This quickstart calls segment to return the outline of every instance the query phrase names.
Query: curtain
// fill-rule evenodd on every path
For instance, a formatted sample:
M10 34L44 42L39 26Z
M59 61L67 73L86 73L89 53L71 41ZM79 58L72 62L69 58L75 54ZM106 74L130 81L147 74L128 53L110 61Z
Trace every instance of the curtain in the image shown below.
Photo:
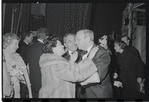
M4 25L5 15L6 3L3 3L3 17L2 28L4 28Z
M13 4L11 3L6 3L5 6L5 14L3 14L4 20L3 29L2 30L3 34L11 32L11 28L12 18L12 14ZM4 9L4 8L3 7L3 9Z
M38 3L40 4L35 3L31 3L31 8L30 23L30 30L33 31L37 31L39 27L46 27L46 3Z
M132 43L133 46L137 48L140 54L142 60L146 65L146 27L144 26L137 26L136 29L136 33L134 33Z
M3 9L4 10L6 11L4 12L3 13L3 34L7 33L12 31L13 33L17 33L18 37L20 33L20 32L24 32L29 31L30 13L30 4L28 3L6 3L5 6L3 5L4 6ZM21 14L20 12L21 10ZM20 15L20 19L19 17Z
M31 4L29 3L23 3L22 8L21 22L21 29L20 27L21 32L26 32L30 30L29 28L30 20L30 15L31 9L30 11L31 7Z
M92 4L90 3L48 3L47 6L47 18L46 22L47 24L46 25L50 32L54 35L62 36L67 33L76 33L78 30L83 29L89 29L90 21L90 17Z

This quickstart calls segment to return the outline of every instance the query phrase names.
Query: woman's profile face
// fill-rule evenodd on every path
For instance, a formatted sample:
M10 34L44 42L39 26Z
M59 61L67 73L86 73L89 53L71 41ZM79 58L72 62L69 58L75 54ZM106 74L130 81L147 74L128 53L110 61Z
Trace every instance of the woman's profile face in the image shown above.
M58 39L57 41L57 45L56 43L55 51L54 52L58 55L63 55L65 52L64 47Z
M7 50L12 53L15 53L18 48L18 45L19 41L15 39L11 41L13 42L5 48Z
M106 35L102 36L99 40L99 43L103 45L107 45L107 36Z

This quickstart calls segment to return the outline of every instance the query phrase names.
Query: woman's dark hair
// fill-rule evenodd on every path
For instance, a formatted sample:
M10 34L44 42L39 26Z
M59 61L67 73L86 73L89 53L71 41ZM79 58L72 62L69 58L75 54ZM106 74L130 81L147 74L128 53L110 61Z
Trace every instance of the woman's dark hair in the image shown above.
M55 47L56 47L57 43L57 41L61 41L61 37L56 36L52 36L44 40L44 46L42 48L43 53L53 53L53 52L52 48Z
M107 46L108 46L111 44L111 40L109 36L110 35L104 35L99 38L100 40L103 36L107 36L107 40L106 38L107 42ZM98 43L100 43L99 40Z
M42 36L44 34L47 36L49 36L49 30L47 28L41 27L37 30L37 38L41 38L39 37Z
M28 37L32 34L29 32L22 32L21 35L21 41L23 41L26 37L27 36Z
M124 41L118 40L113 43L118 45L119 47L120 45L120 48L124 50L128 47L126 43Z

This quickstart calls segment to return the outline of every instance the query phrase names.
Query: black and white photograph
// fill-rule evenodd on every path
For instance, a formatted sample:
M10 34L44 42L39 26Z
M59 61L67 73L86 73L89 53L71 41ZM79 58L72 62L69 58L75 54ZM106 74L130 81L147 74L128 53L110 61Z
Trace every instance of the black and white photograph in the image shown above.
M15 3L8 3L3 1L1 5L2 10L1 22L2 44L2 60L1 79L2 85L1 90L2 100L25 99L33 100L52 99L78 99L76 100L85 99L107 99L116 100L120 99L127 100L144 100L148 98L147 86L146 77L147 79L146 54L146 3L141 2L137 3L125 2L122 3L118 2L105 3L101 2L94 3L90 2L89 3L79 2L74 3L60 2L51 2Z

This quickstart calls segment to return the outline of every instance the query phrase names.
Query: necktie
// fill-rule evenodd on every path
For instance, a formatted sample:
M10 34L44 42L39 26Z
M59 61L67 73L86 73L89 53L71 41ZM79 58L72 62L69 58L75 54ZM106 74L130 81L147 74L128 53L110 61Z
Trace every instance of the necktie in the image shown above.
M87 51L82 51L83 56L84 55L87 54Z
M86 54L88 52L83 50L78 50L79 55L82 56Z
M79 54L81 59L82 60L84 55L87 54L87 51L82 50L78 53L81 53Z

